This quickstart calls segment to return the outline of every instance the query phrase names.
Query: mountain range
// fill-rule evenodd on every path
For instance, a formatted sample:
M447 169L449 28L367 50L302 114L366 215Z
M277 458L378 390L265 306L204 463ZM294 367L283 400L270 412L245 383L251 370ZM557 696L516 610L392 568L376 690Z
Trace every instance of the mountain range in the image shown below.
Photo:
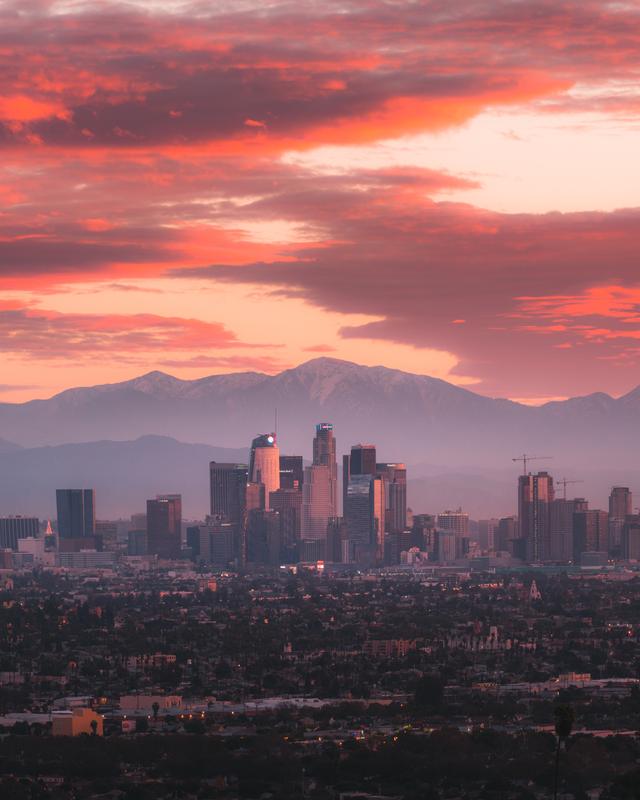
M418 499L440 484L440 494L451 501L434 506L450 505L457 493L449 491L454 474L461 493L458 504L468 504L463 492L474 494L476 507L487 513L490 498L497 506L494 513L507 513L505 487L510 487L519 467L511 460L524 452L553 457L553 461L531 462L531 468L548 468L558 476L597 478L604 485L622 480L631 485L638 479L638 446L640 442L640 387L618 399L603 392L533 407L502 399L493 399L435 378L379 367L366 367L332 358L318 358L273 376L252 372L184 380L156 371L125 382L67 390L49 399L0 404L0 515L17 492L28 503L30 482L35 487L45 470L58 487L91 478L124 510L132 509L133 495L146 497L162 491L191 491L195 481L202 484L197 506L206 501L207 460L246 460L250 440L259 433L274 430L276 409L281 452L309 455L316 422L333 421L340 454L359 441L376 443L380 460L402 460L411 467L410 475L424 483L424 491L413 490ZM198 476L190 471L193 463L200 464Z

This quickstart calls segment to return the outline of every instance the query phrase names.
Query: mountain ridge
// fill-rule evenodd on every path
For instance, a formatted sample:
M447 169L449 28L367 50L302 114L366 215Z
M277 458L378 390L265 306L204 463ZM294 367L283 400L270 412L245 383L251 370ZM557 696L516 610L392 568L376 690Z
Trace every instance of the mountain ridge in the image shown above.
M572 401L587 401L601 398L614 401L640 400L640 384L617 398L603 391L598 391L561 400L554 400L534 406L504 397L495 397L481 394L470 389L427 374L415 373L382 365L365 366L347 360L324 356L320 356L274 374L252 371L212 374L193 379L183 379L161 370L152 370L130 379L116 382L67 388L47 398L36 398L22 402L0 402L0 407L17 406L48 402L73 393L93 391L99 392L116 390L120 388L131 388L145 392L149 389L161 389L170 386L192 387L224 382L241 383L269 382L290 375L304 375L311 367L328 366L362 370L377 376L383 375L388 378L396 378L400 376L410 379L417 379L491 401L506 403L524 408L541 408L559 406Z
M0 437L27 447L107 440L134 440L143 435L167 435L185 443L205 443L211 446L234 448L261 432L272 430L277 409L281 450L310 456L315 423L326 420L335 424L339 452L346 452L353 442L375 441L382 457L411 463L432 462L455 468L462 463L480 468L502 466L518 453L552 449L569 468L595 460L636 469L634 452L640 444L640 387L616 399L602 392L534 407L506 399L488 397L433 377L380 366L369 367L334 358L320 357L274 375L252 372L235 373L184 380L155 369L124 382L68 389L47 400L0 404Z

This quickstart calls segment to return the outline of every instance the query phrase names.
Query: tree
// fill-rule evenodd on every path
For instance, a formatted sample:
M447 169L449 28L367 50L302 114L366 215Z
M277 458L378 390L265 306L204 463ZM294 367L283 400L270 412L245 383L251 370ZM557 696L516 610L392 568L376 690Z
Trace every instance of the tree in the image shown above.
M415 690L414 701L418 708L433 710L440 708L442 704L444 692L444 686L442 681L439 677L434 675L424 674L419 680Z
M149 727L148 722L146 717L141 717L136 719L135 730L139 733L146 733Z
M558 739L557 743L555 764L554 787L554 800L557 800L559 768L561 746L564 742L566 748L566 743L572 732L575 715L572 707L568 705L558 705L555 710L555 731Z

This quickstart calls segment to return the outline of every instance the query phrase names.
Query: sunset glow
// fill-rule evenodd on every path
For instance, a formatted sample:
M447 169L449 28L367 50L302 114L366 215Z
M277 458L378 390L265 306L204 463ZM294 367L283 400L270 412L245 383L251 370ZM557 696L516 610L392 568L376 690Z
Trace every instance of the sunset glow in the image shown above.
M428 374L490 394L530 403L598 391L619 395L640 383L640 158L636 155L640 118L640 2L517 0L448 3L374 2L68 3L0 1L0 362L0 400L15 401L48 396L67 387L123 380L156 368L181 377L250 370L276 372L321 354Z

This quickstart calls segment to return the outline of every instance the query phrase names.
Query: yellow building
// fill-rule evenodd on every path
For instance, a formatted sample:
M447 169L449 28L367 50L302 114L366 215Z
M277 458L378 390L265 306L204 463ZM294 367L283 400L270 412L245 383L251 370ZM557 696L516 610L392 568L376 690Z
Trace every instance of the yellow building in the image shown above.
M57 736L76 736L83 734L93 735L95 730L95 735L103 736L103 717L97 714L90 708L77 708L72 711L54 713L52 719L52 735ZM94 720L96 724L92 727Z

